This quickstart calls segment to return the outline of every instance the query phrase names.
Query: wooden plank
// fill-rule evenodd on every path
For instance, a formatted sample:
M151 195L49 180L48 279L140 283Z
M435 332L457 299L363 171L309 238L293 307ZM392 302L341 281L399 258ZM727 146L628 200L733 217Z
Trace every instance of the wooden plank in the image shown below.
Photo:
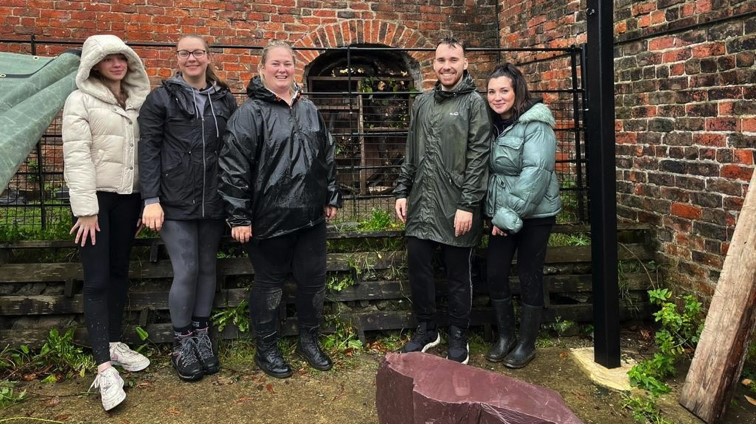
M81 263L20 263L0 264L0 283L63 282L82 279ZM332 272L350 271L355 265L363 269L381 270L405 265L405 251L377 251L375 252L347 253L328 253L328 270ZM161 260L157 262L143 261L132 261L130 265L130 277L133 279L172 278L172 268L169 260ZM547 250L546 264L562 263L590 262L590 246L582 247L552 247ZM224 258L218 260L219 273L224 276L243 275L252 275L254 272L248 258ZM619 259L645 261L653 259L653 253L642 244L623 244L619 251ZM484 249L480 255L485 255Z
M754 172L739 217L708 312L704 327L699 341L679 399L680 403L694 414L707 422L717 422L722 418L731 399L743 366L749 341L756 325L756 172Z
M83 314L83 294L75 294L71 296L65 295L24 295L0 297L0 316L70 314ZM326 297L327 302L374 301L379 300L410 299L410 288L407 280L380 280L378 281L366 281L338 292L328 291ZM556 294L591 292L591 275L548 275L543 279L548 292ZM168 310L168 290L150 291L132 289L129 293L126 307L126 311L157 310ZM215 297L214 308L236 307L242 301L248 299L249 288L229 288L219 290ZM644 291L652 286L645 274L636 273L625 276L625 284L628 291ZM290 281L285 288L287 303L294 304L296 285ZM517 278L513 276L511 280L511 290L514 295L521 293ZM445 281L438 281L438 292L442 297L445 290ZM475 292L486 294L484 288Z
M340 315L339 321L350 322L361 332L370 331L410 330L415 328L415 323L410 311L401 310L399 311L379 311L361 312ZM46 340L50 329L29 329L25 330L4 329L0 331L0 340L12 347L17 347L23 343L33 348L39 348ZM553 306L544 310L544 323L551 321L557 316L562 320L570 320L582 322L590 321L592 317L592 306L588 304L578 304L574 305ZM142 327L148 332L150 341L156 343L168 343L173 341L173 331L170 323L153 323ZM482 326L490 322L493 315L492 310L485 308L478 308L471 311L471 326ZM286 336L297 335L296 317L288 317L281 325L281 335ZM135 323L126 323L124 327L124 341L136 344L142 343L134 331ZM229 325L220 336L225 339L248 338L250 333L242 333L233 327ZM85 326L76 328L75 341L82 345L87 346L87 335ZM631 309L623 307L620 312L620 319L631 318L638 314ZM447 326L446 312L441 311L438 318L439 326ZM641 312L648 311L651 306L647 303L640 303ZM330 331L326 325L323 332Z

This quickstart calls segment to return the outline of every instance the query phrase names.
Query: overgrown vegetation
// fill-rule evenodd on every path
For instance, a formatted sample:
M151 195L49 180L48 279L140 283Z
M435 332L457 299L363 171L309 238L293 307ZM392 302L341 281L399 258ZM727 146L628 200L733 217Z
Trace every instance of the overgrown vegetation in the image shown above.
M684 358L691 358L699 339L703 326L702 304L692 295L686 295L680 298L674 297L671 291L663 288L648 291L651 304L659 307L654 317L660 328L654 333L657 350L651 358L642 361L633 366L628 373L631 385L644 390L646 395L625 395L625 408L630 409L634 418L640 422L667 423L657 405L658 396L672 391L665 380L675 375L678 363Z
M652 358L640 362L631 368L628 374L632 385L648 391L654 395L664 394L670 391L669 387L664 381L675 374L677 364L685 356L691 357L699 338L703 326L702 313L702 304L692 295L686 295L682 297L682 307L678 308L672 297L670 289L656 289L648 291L651 303L661 308L654 314L655 321L659 323L660 327L655 334L657 349Z
M45 382L55 382L61 377L69 377L75 374L81 376L85 375L87 370L94 369L95 363L91 354L84 352L83 348L74 344L74 328L69 329L62 333L56 328L51 328L46 341L38 353L34 353L26 344L16 348L11 348L7 345L0 353L0 378L7 380L14 380L19 379L28 380L41 379Z

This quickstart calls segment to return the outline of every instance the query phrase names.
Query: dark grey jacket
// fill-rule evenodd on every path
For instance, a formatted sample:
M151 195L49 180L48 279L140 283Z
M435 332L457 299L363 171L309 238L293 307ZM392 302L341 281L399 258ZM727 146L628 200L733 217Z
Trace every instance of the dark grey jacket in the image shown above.
M413 104L405 157L394 193L395 198L407 198L408 208L405 235L430 240L453 246L470 247L477 245L482 233L482 201L485 195L488 172L487 162L492 136L486 102L477 92L472 77L466 72L460 83L453 91L443 91L439 82L433 90L419 95ZM474 213L472 230L458 238L454 233L454 218L458 209Z
M311 227L324 221L324 206L341 207L341 196L336 183L335 144L316 106L308 99L302 97L297 89L291 106L264 87L259 76L252 79L247 89L248 99L229 120L220 159L221 175L220 193L225 201L229 225L234 226L252 225L253 239L265 239L283 235L301 229Z

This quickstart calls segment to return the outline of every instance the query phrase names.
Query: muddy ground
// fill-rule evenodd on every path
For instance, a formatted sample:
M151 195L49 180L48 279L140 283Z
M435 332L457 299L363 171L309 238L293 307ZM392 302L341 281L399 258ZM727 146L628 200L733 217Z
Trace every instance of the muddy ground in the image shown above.
M127 383L127 400L110 413L102 411L98 392L86 393L93 377L73 378L47 385L37 381L18 384L15 391L27 390L26 400L0 410L0 423L374 423L378 421L375 403L375 374L385 350L396 348L402 341L377 340L362 351L335 354L335 368L329 372L316 372L294 355L291 341L285 342L284 349L296 372L290 379L282 380L267 377L256 368L252 361L253 350L247 341L223 345L221 350L222 372L195 383L183 383L174 374L164 349L152 353L153 364L143 373L121 373ZM572 411L586 423L639 423L625 403L622 393L598 386L588 379L569 354L569 347L592 346L591 340L575 337L539 340L538 354L530 365L520 370L509 370L500 365L487 362L484 358L485 343L478 337L472 339L470 364L550 388L560 393ZM673 393L661 397L657 403L663 420L671 423L702 423L676 402L684 374L672 383ZM745 399L748 390L740 386L725 416L725 423L756 423L756 408ZM637 334L623 332L622 353L629 356L642 356L644 348ZM443 346L434 354L444 355Z

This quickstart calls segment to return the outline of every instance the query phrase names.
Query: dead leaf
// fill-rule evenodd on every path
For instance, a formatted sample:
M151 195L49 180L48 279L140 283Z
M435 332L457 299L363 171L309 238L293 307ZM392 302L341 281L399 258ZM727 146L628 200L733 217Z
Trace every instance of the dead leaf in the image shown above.
M54 420L60 422L66 422L69 420L70 416L71 415L65 414L61 414L54 417Z
M22 380L25 381L33 381L37 379L38 377L39 376L35 373L30 373L22 375Z
M255 400L251 397L242 397L236 400L235 399L235 403L240 404L245 402Z
M742 386L743 385L745 386L749 386L754 382L750 379L746 378L741 381Z
M139 383L136 385L136 388L151 388L153 385L153 383L148 381L144 381Z
M171 408L167 409L167 413L174 416L177 416L181 414L181 411L175 407L169 407Z
M61 401L59 397L55 396L45 402L45 406L50 407L54 407L58 405Z
M275 394L275 392L272 384L268 383L266 386L267 391L271 393Z
M753 398L749 396L745 395L745 398L750 404L755 405L756 405L756 399Z

